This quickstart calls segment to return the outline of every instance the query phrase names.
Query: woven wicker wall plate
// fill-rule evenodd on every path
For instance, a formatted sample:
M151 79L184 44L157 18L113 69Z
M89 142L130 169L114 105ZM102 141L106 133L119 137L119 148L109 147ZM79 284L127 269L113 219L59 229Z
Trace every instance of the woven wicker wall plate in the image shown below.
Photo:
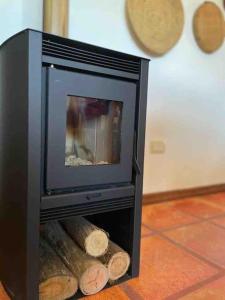
M184 24L184 12L181 0L127 0L127 13L129 22L132 30L139 41L151 54L158 55L162 55L168 52L177 42L180 38L183 30Z
M199 46L204 52L209 53L213 53L222 46L224 39L225 31L224 22L224 18L221 10L215 3L211 2L204 2L198 9L195 14L193 28L194 26L194 34L197 42Z

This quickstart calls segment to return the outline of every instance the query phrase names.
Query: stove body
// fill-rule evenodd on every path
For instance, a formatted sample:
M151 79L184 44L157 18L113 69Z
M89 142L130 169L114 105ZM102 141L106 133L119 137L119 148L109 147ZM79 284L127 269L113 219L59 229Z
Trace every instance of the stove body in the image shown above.
M29 29L19 33L4 43L0 50L0 66L1 70L0 89L1 112L0 187L0 234L1 238L0 257L0 277L11 298L21 300L38 300L39 268L39 235L40 225L53 220L61 220L80 215L88 217L108 231L112 239L129 252L131 259L131 267L123 280L138 276L139 269L141 213L144 149L148 72L148 60Z

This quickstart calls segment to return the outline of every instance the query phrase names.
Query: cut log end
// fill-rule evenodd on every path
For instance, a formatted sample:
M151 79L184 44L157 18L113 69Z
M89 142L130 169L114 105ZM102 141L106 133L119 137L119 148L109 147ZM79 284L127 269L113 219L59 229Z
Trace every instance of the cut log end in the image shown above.
M72 297L75 293L77 289L77 282L76 278L68 276L63 276L65 277L59 276L53 276L55 277L50 278L39 285L39 299L42 300L63 300Z
M63 222L64 227L70 236L80 247L80 248L88 254L93 257L99 257L105 254L108 248L108 236L106 232L91 223L86 219L82 217L76 217L74 218Z
M118 252L112 256L108 264L109 275L109 279L112 281L114 281L120 278L125 275L129 267L130 263L130 259L129 255L125 252Z
M81 292L85 295L92 295L97 293L103 289L107 283L109 278L107 268L101 264L96 264L86 270L87 271L83 273L81 278L80 279L79 285Z
M85 248L87 253L93 257L98 257L103 255L106 253L108 246L108 238L105 232L101 230L95 230L86 238L85 243Z

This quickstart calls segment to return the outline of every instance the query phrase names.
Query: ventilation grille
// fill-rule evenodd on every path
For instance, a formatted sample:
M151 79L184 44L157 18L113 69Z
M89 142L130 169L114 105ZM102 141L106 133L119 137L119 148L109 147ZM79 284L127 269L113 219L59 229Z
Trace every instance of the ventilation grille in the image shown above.
M104 54L93 50L97 47L92 46L92 50L90 46L83 46L86 44L78 43L77 42L77 46L64 44L66 40L63 42L47 39L43 39L42 51L43 55L51 56L76 62L85 63L107 68L111 68L116 70L128 72L138 74L140 65L139 60L134 58L132 60L132 56L128 56L124 54L123 59L121 56L116 58L116 55ZM112 53L111 51L108 52Z
M50 221L63 219L79 215L90 215L100 213L122 209L129 208L134 206L134 200L133 196L128 198L118 199L113 199L96 202L85 204L76 205L63 207L57 208L59 207L43 210L41 211L40 218L40 222L43 223Z

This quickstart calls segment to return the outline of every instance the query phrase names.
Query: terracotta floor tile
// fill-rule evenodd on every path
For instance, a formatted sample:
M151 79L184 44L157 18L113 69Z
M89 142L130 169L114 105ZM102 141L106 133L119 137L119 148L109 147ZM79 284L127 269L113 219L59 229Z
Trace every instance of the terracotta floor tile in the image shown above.
M142 223L141 230L141 236L144 237L149 235L152 234L152 231L149 229L143 224Z
M157 236L152 236L142 240L141 253L141 270L139 279L134 279L129 282L129 286L144 299L148 300L152 299L157 300L163 299L190 286L208 278L216 274L218 271L212 267L169 242Z
M223 206L225 206L225 193L219 193L215 194L204 196L204 199L208 200L206 201L211 201L215 203L216 204Z
M222 209L218 207L213 206L209 201L208 203L200 200L202 199L197 197L195 198L191 198L186 200L178 201L175 204L174 202L174 207L179 210L180 210L185 213L188 213L194 216L202 218L208 218L223 214L224 214L224 209Z
M174 203L165 203L161 204L153 205L148 205L144 206L142 216L142 222L147 225L151 228L153 229L162 230L170 228L173 228L180 225L184 225L192 223L198 221L198 219L192 216L186 214L179 210L174 207Z
M204 222L204 223L197 224L184 227L169 231L165 233L168 237L172 239L190 249L202 256L224 268L225 268L225 230L213 224L208 223Z
M187 296L180 298L180 300L225 300L225 277L222 278L217 280L192 293L187 295Z
M80 298L80 299L97 300L128 300L130 299L125 293L119 286L115 286L115 287L110 288L103 291L95 295L87 297ZM1 297L0 299L1 300Z
M225 228L225 216L221 216L223 217L219 217L212 220L212 222L218 225L220 225L220 226Z

